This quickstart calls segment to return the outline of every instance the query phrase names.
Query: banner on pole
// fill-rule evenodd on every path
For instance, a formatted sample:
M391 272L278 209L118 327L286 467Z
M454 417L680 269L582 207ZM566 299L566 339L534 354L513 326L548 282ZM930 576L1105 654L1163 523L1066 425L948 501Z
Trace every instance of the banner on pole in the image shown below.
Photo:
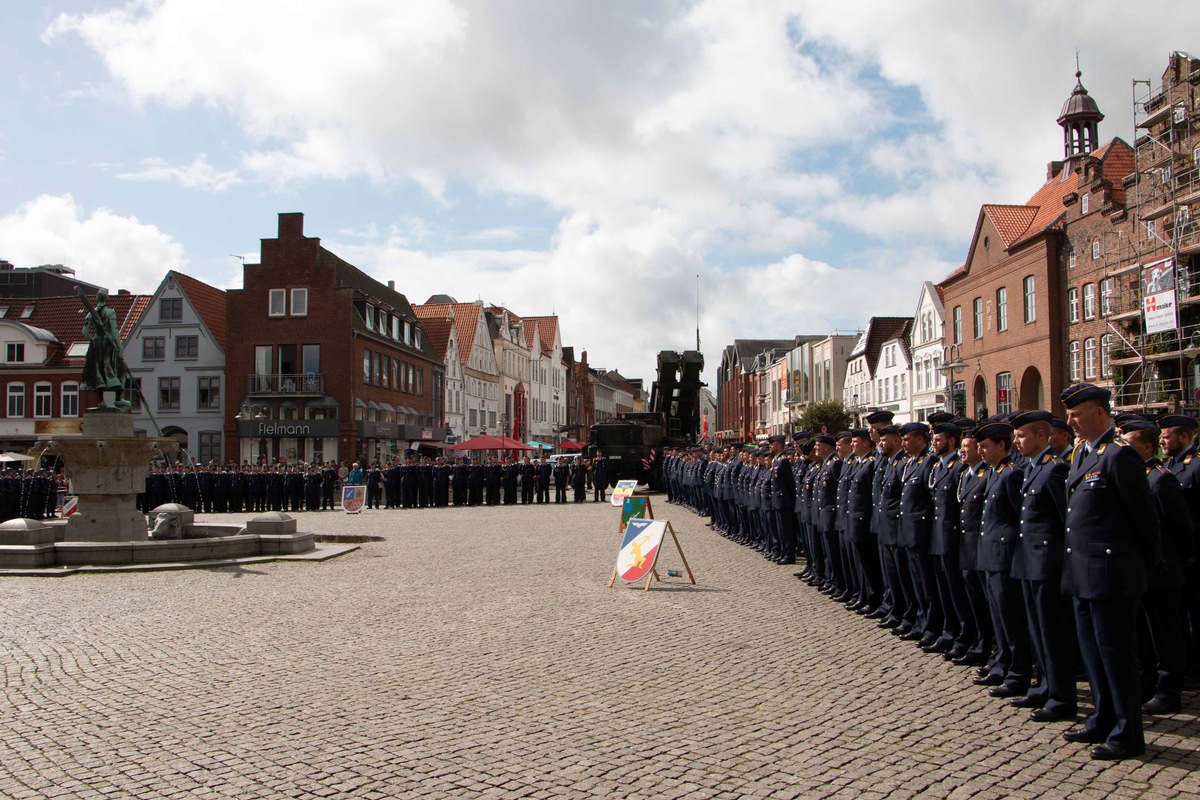
M1177 326L1177 309L1175 279L1174 258L1171 257L1146 265L1142 271L1145 332L1149 334L1175 330Z
M342 487L342 507L345 512L352 514L361 512L365 504L366 489L366 485L350 485Z

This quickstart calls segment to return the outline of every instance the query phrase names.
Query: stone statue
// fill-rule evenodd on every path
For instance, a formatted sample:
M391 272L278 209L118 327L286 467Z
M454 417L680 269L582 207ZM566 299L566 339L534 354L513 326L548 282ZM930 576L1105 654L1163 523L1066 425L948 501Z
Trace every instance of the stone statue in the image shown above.
M153 526L149 531L149 537L153 539L166 540L183 538L180 514L173 512L161 512L156 515Z
M96 391L100 396L96 408L107 408L103 398L103 391L116 391L115 408L125 410L130 409L130 403L122 398L128 368L122 357L122 348L115 313L107 305L108 293L102 288L97 293L95 306L91 305L81 289L75 288L87 311L82 332L90 339L83 369L81 389Z

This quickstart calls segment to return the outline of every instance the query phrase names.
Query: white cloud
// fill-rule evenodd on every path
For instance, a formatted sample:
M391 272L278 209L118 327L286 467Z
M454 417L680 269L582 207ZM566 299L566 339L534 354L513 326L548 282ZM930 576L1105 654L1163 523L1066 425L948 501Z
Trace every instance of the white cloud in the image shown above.
M3 244L5 258L18 266L35 266L48 263L59 263L74 269L78 278L113 290L128 289L136 293L147 293L156 289L167 270L182 268L186 263L181 245L153 225L142 223L135 217L123 217L101 207L88 214L69 194L61 196L42 195L23 205L7 216L0 217L0 240Z
M220 170L209 164L205 153L199 153L190 165L172 165L160 158L149 158L142 161L137 169L118 173L117 178L138 182L165 182L176 183L185 188L216 192L221 192L243 182L236 170Z

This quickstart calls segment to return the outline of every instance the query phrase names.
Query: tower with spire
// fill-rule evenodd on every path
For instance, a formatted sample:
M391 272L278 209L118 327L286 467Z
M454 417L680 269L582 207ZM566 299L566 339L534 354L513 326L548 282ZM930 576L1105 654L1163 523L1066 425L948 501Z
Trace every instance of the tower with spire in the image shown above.
M1104 118L1096 103L1081 83L1081 73L1079 69L1077 56L1076 86L1067 100L1057 121L1064 131L1064 169L1070 173L1083 157L1090 154L1099 147L1098 125Z

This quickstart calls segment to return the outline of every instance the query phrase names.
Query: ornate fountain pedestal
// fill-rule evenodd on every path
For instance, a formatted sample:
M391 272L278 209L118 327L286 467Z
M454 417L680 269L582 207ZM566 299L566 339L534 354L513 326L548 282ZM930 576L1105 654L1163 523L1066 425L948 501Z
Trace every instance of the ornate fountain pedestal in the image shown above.
M46 444L47 451L60 455L65 465L65 472L79 501L77 513L67 519L65 541L116 542L147 541L148 537L146 518L136 509L135 495L143 491L152 455L160 449L174 445L174 439L134 437L132 415L122 411L89 409L82 415L82 436L57 436Z

